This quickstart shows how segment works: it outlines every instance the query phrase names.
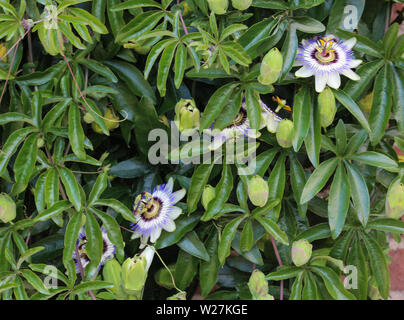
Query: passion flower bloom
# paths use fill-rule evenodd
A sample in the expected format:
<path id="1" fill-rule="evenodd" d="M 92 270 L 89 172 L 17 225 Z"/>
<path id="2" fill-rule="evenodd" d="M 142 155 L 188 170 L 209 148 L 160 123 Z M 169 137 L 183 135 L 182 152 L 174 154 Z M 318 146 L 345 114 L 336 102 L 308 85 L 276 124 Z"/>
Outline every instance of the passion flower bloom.
<path id="1" fill-rule="evenodd" d="M 251 130 L 249 120 L 247 114 L 247 110 L 245 101 L 243 101 L 239 112 L 231 124 L 222 130 L 217 135 L 213 131 L 214 138 L 213 143 L 211 147 L 212 150 L 215 150 L 228 140 L 233 138 L 235 139 L 245 137 L 257 138 L 261 134 L 255 130 Z M 259 130 L 271 123 L 272 128 L 273 126 L 276 132 L 277 125 L 282 119 L 274 112 L 268 107 L 260 100 L 262 121 Z"/>
<path id="2" fill-rule="evenodd" d="M 116 248 L 108 238 L 107 230 L 103 227 L 101 227 L 102 236 L 103 240 L 103 247 L 101 259 L 98 268 L 101 268 L 102 264 L 103 266 L 107 260 L 112 259 L 115 253 Z M 77 243 L 78 249 L 81 265 L 83 269 L 91 262 L 87 254 L 86 249 L 87 239 L 84 226 L 80 231 Z M 74 249 L 73 253 L 73 257 L 75 264 L 76 268 L 76 272 L 79 273 L 80 269 L 77 257 L 76 256 L 76 252 Z"/>
<path id="3" fill-rule="evenodd" d="M 302 41 L 301 45 L 298 49 L 295 66 L 303 66 L 294 74 L 298 77 L 306 77 L 315 76 L 315 87 L 317 92 L 322 92 L 327 84 L 332 88 L 336 89 L 340 87 L 341 81 L 340 76 L 341 74 L 355 81 L 360 80 L 360 77 L 350 69 L 357 67 L 362 61 L 354 58 L 353 52 L 351 50 L 356 43 L 356 38 L 352 38 L 344 42 L 340 41 L 332 35 L 322 37 L 316 37 L 312 39 Z"/>
<path id="4" fill-rule="evenodd" d="M 184 197 L 186 192 L 184 188 L 173 193 L 173 180 L 171 177 L 167 184 L 163 184 L 156 187 L 151 194 L 147 192 L 143 192 L 136 198 L 133 212 L 137 222 L 132 224 L 132 229 L 134 232 L 134 238 L 141 237 L 141 248 L 145 247 L 149 239 L 153 243 L 159 238 L 162 230 L 163 229 L 169 232 L 173 232 L 176 227 L 174 220 L 181 214 L 182 210 L 174 205 Z"/>

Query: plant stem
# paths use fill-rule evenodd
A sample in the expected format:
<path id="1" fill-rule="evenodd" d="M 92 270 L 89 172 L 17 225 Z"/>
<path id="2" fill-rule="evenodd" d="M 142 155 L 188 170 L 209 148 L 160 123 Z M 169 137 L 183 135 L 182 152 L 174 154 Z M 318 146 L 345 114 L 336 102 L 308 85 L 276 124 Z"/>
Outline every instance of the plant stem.
<path id="1" fill-rule="evenodd" d="M 188 34 L 188 31 L 183 18 L 181 9 L 179 9 L 179 14 L 180 18 L 185 34 Z M 177 1 L 177 5 L 180 5 L 180 1 L 178 0 Z"/>
<path id="2" fill-rule="evenodd" d="M 272 235 L 270 235 L 271 240 L 274 250 L 275 254 L 279 264 L 279 266 L 283 266 L 282 261 L 280 257 L 279 252 L 277 248 L 276 243 Z M 280 300 L 283 300 L 283 280 L 281 280 L 280 285 Z"/>

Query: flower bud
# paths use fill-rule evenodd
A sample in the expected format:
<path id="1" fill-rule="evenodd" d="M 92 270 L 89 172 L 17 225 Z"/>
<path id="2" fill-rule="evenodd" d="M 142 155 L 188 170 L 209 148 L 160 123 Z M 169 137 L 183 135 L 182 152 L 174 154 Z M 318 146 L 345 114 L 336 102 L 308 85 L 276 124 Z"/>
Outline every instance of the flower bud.
<path id="1" fill-rule="evenodd" d="M 287 119 L 283 119 L 285 120 L 280 121 L 276 132 L 276 137 L 279 145 L 284 148 L 290 148 L 292 145 L 293 137 L 293 133 L 294 127 L 293 122 Z"/>
<path id="2" fill-rule="evenodd" d="M 44 145 L 44 139 L 40 138 L 37 140 L 37 146 L 38 148 L 42 148 Z"/>
<path id="3" fill-rule="evenodd" d="M 125 291 L 129 294 L 135 294 L 141 291 L 146 281 L 147 273 L 145 269 L 146 265 L 146 257 L 139 257 L 135 256 L 134 258 L 129 258 L 125 260 L 122 266 L 122 277 Z"/>
<path id="4" fill-rule="evenodd" d="M 203 192 L 202 196 L 202 200 L 201 200 L 203 207 L 207 210 L 208 205 L 210 201 L 214 199 L 216 196 L 215 188 L 210 185 L 206 185 Z"/>
<path id="5" fill-rule="evenodd" d="M 211 11 L 218 15 L 221 15 L 226 13 L 228 6 L 228 0 L 208 0 L 208 3 Z"/>
<path id="6" fill-rule="evenodd" d="M 199 128 L 200 117 L 200 113 L 193 99 L 182 99 L 175 105 L 175 114 L 176 112 L 175 120 L 177 121 L 178 127 L 180 132 L 191 129 Z"/>
<path id="7" fill-rule="evenodd" d="M 252 273 L 249 280 L 248 285 L 249 288 L 252 295 L 255 300 L 274 300 L 274 297 L 268 293 L 268 282 L 265 277 L 264 273 L 257 269 L 255 269 Z"/>
<path id="8" fill-rule="evenodd" d="M 332 91 L 328 86 L 326 89 L 321 92 L 318 96 L 318 102 L 320 118 L 320 122 L 321 126 L 325 128 L 329 126 L 333 121 L 335 116 L 336 110 L 336 104 L 334 95 Z"/>
<path id="9" fill-rule="evenodd" d="M 404 214 L 404 184 L 400 183 L 400 179 L 395 179 L 390 186 L 387 192 L 385 209 L 386 207 L 386 215 L 391 218 L 396 219 L 400 219 Z"/>
<path id="10" fill-rule="evenodd" d="M 261 64 L 260 71 L 260 75 L 258 78 L 259 82 L 264 85 L 269 85 L 275 83 L 278 79 L 282 69 L 283 63 L 283 56 L 277 48 L 273 48 L 265 55 Z"/>
<path id="11" fill-rule="evenodd" d="M 248 195 L 250 200 L 253 204 L 254 206 L 263 207 L 266 203 L 268 199 L 269 189 L 267 181 L 264 180 L 261 176 L 257 175 L 254 175 L 248 182 Z"/>
<path id="12" fill-rule="evenodd" d="M 15 219 L 16 215 L 16 205 L 12 198 L 7 194 L 5 193 L 1 193 L 0 196 L 0 219 L 3 223 L 7 223 Z"/>
<path id="13" fill-rule="evenodd" d="M 94 122 L 95 121 L 93 116 L 90 112 L 86 112 L 83 118 L 84 121 L 88 124 L 90 124 Z"/>
<path id="14" fill-rule="evenodd" d="M 301 239 L 301 240 L 293 242 L 292 247 L 292 259 L 293 263 L 297 266 L 301 266 L 307 263 L 310 259 L 312 252 L 312 244 L 311 244 L 305 239 Z"/>
<path id="15" fill-rule="evenodd" d="M 112 292 L 116 294 L 120 291 L 122 278 L 121 273 L 121 266 L 115 259 L 111 259 L 106 261 L 103 270 L 103 276 L 104 280 L 113 284 L 114 284 L 114 286 L 111 290 Z"/>
<path id="16" fill-rule="evenodd" d="M 240 10 L 246 10 L 251 6 L 252 2 L 252 0 L 232 0 L 232 5 L 235 9 Z"/>

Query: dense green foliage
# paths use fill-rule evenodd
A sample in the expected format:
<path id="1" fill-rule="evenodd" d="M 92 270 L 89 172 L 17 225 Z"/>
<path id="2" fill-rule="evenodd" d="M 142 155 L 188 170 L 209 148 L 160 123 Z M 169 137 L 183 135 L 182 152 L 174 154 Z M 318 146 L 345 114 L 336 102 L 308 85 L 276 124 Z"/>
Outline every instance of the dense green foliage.
<path id="1" fill-rule="evenodd" d="M 388 241 L 390 234 L 398 240 L 404 231 L 403 215 L 404 169 L 398 150 L 404 150 L 404 35 L 398 36 L 402 16 L 391 24 L 392 2 L 376 0 L 242 0 L 127 0 L 0 0 L 0 55 L 8 54 L 0 62 L 0 192 L 0 298 L 5 299 L 189 299 L 196 293 L 208 299 L 387 299 L 389 294 Z M 185 128 L 229 128 L 244 102 L 250 128 L 261 131 L 253 148 L 256 153 L 256 169 L 248 175 L 238 175 L 239 164 L 169 162 L 165 164 L 151 164 L 147 154 L 155 141 L 149 141 L 149 131 L 159 128 L 171 136 L 174 119 Z M 342 77 L 342 84 L 319 93 L 313 77 L 295 77 L 295 62 L 301 40 L 331 34 L 344 42 L 355 37 L 354 57 L 363 60 L 356 72 L 361 78 L 357 81 Z M 174 190 L 186 189 L 186 196 L 176 204 L 183 212 L 175 221 L 176 230 L 163 230 L 153 246 L 154 258 L 147 272 L 151 254 L 139 257 L 141 242 L 132 237 L 131 224 L 137 222 L 133 211 L 140 208 L 139 195 L 169 181 L 174 181 Z M 261 101 L 285 120 L 276 132 L 262 118 Z M 83 226 L 86 234 L 85 254 L 91 262 L 76 269 L 73 257 L 79 252 L 78 239 Z M 115 249 L 115 257 L 103 266 L 104 230 Z M 356 288 L 345 288 L 340 275 L 355 277 Z M 347 21 L 346 6 L 354 6 L 354 28 Z M 57 286 L 49 287 L 49 274 L 58 279 Z M 182 108 L 175 106 L 182 99 L 193 99 Z M 344 273 L 344 266 L 354 266 L 357 273 Z M 187 153 L 189 143 L 181 142 L 181 154 Z M 268 73 L 262 69 L 268 63 Z"/>

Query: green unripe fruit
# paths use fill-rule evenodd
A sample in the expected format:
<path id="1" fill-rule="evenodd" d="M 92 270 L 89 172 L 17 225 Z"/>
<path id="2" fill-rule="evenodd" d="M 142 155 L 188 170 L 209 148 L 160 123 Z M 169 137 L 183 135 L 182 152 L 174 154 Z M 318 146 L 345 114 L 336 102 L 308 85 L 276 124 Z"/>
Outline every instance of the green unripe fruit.
<path id="1" fill-rule="evenodd" d="M 246 10 L 251 6 L 252 2 L 252 0 L 232 0 L 232 5 L 235 9 L 240 10 Z"/>
<path id="2" fill-rule="evenodd" d="M 263 272 L 257 269 L 255 269 L 252 273 L 249 280 L 248 285 L 249 288 L 252 295 L 255 300 L 274 300 L 274 297 L 268 293 L 268 282 Z"/>
<path id="3" fill-rule="evenodd" d="M 248 195 L 250 200 L 255 206 L 262 207 L 265 205 L 268 199 L 269 189 L 267 181 L 264 180 L 261 176 L 257 175 L 253 176 L 248 182 Z"/>
<path id="4" fill-rule="evenodd" d="M 210 185 L 206 185 L 203 192 L 202 196 L 202 200 L 201 200 L 203 207 L 207 210 L 208 205 L 210 201 L 214 199 L 216 196 L 215 188 Z"/>
<path id="5" fill-rule="evenodd" d="M 141 291 L 146 281 L 147 273 L 145 269 L 146 265 L 146 257 L 136 257 L 134 258 L 129 258 L 125 260 L 122 266 L 122 278 L 124 286 L 125 291 L 129 294 L 135 294 Z"/>
<path id="6" fill-rule="evenodd" d="M 387 192 L 385 209 L 386 207 L 386 215 L 391 218 L 396 219 L 400 219 L 404 214 L 404 184 L 400 182 L 399 178 L 391 183 Z"/>
<path id="7" fill-rule="evenodd" d="M 292 146 L 293 138 L 293 133 L 294 127 L 293 122 L 287 119 L 283 119 L 285 120 L 280 121 L 277 129 L 276 136 L 279 145 L 284 148 L 289 148 Z"/>
<path id="8" fill-rule="evenodd" d="M 195 101 L 192 99 L 182 99 L 175 105 L 175 114 L 176 112 L 175 120 L 177 123 L 180 132 L 184 132 L 186 130 L 195 129 L 199 128 L 200 120 L 200 113 L 198 109 L 195 104 Z"/>
<path id="9" fill-rule="evenodd" d="M 305 264 L 310 260 L 312 253 L 312 244 L 311 244 L 305 239 L 301 239 L 301 240 L 293 242 L 292 247 L 292 259 L 293 263 L 297 266 L 301 266 Z"/>
<path id="10" fill-rule="evenodd" d="M 221 15 L 226 13 L 228 6 L 228 0 L 208 0 L 208 3 L 211 11 L 218 15 Z"/>
<path id="11" fill-rule="evenodd" d="M 107 108 L 104 116 L 107 120 L 104 119 L 104 121 L 108 130 L 113 130 L 119 127 L 119 121 L 118 123 L 119 117 L 118 118 L 112 110 L 113 109 Z M 100 126 L 94 121 L 93 123 L 92 121 L 92 129 L 96 132 L 100 134 L 103 134 L 103 132 Z"/>
<path id="12" fill-rule="evenodd" d="M 258 80 L 261 84 L 268 85 L 275 83 L 278 79 L 281 73 L 283 65 L 283 57 L 281 53 L 277 48 L 273 48 L 265 55 L 261 64 L 260 70 L 260 74 Z"/>
<path id="13" fill-rule="evenodd" d="M 7 194 L 5 193 L 1 193 L 0 196 L 0 219 L 3 223 L 7 223 L 15 219 L 16 215 L 16 205 L 12 198 Z"/>
<path id="14" fill-rule="evenodd" d="M 336 110 L 336 103 L 334 95 L 332 91 L 328 86 L 326 89 L 321 92 L 318 96 L 318 102 L 320 118 L 320 122 L 321 126 L 325 128 L 332 124 L 333 121 L 335 116 Z"/>

